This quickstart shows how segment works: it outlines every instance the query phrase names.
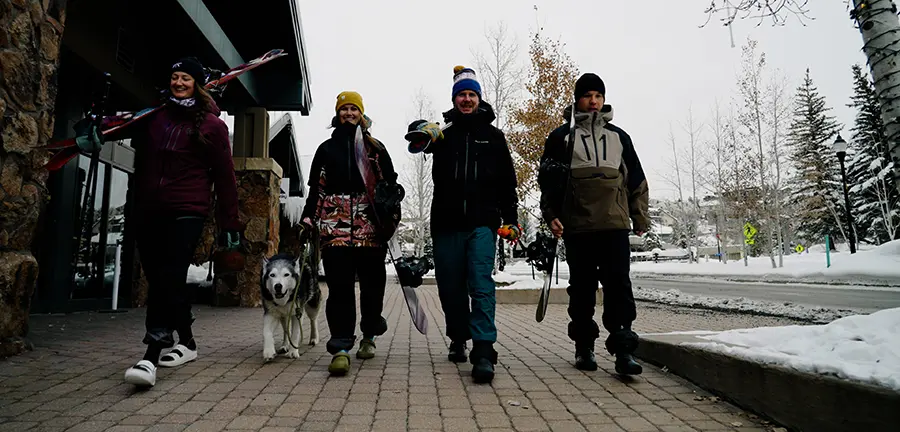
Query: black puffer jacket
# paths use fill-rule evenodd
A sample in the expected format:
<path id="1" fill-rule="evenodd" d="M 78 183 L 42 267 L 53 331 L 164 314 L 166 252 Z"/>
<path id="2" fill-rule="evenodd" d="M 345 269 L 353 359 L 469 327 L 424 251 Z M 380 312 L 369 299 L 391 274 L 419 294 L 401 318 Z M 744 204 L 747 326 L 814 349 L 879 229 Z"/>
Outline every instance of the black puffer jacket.
<path id="1" fill-rule="evenodd" d="M 434 188 L 431 215 L 431 228 L 433 232 L 470 230 L 479 227 L 488 227 L 495 230 L 503 223 L 517 224 L 517 214 L 518 198 L 516 192 L 517 181 L 510 151 L 503 132 L 490 124 L 496 117 L 491 106 L 482 100 L 476 113 L 464 115 L 454 108 L 444 113 L 444 121 L 454 123 L 444 131 L 444 139 L 428 147 L 426 152 L 434 155 L 432 173 Z"/>

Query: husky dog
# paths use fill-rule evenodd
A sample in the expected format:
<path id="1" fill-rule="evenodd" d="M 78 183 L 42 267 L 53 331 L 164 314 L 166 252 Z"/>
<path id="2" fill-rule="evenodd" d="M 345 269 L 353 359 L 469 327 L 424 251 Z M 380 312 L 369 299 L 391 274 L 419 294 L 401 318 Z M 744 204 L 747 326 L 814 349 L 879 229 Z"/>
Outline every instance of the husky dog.
<path id="1" fill-rule="evenodd" d="M 263 260 L 263 271 L 261 283 L 261 292 L 263 300 L 264 317 L 263 334 L 263 359 L 267 362 L 273 360 L 276 354 L 284 354 L 290 358 L 299 358 L 299 348 L 301 333 L 301 319 L 304 309 L 310 322 L 309 346 L 316 345 L 319 340 L 316 321 L 322 304 L 321 293 L 318 281 L 318 245 L 305 245 L 306 253 L 299 258 L 286 254 L 279 254 Z M 284 335 L 282 344 L 277 352 L 274 343 L 274 332 L 280 322 Z"/>

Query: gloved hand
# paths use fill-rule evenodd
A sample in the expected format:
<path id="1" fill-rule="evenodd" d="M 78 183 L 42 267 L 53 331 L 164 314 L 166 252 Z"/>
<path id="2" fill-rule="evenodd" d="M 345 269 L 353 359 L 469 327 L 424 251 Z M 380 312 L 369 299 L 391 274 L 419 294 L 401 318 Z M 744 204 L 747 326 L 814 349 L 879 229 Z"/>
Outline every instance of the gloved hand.
<path id="1" fill-rule="evenodd" d="M 241 233 L 238 231 L 223 231 L 220 235 L 220 245 L 225 249 L 231 251 L 235 250 L 239 248 L 241 244 Z"/>
<path id="2" fill-rule="evenodd" d="M 521 227 L 515 225 L 508 224 L 501 226 L 498 230 L 498 235 L 502 238 L 508 241 L 513 242 L 517 241 L 521 235 Z"/>
<path id="3" fill-rule="evenodd" d="M 84 151 L 90 153 L 94 153 L 100 150 L 104 142 L 103 140 L 103 136 L 96 121 L 90 117 L 87 117 L 77 122 L 73 127 L 76 135 L 75 141 L 77 146 Z"/>
<path id="4" fill-rule="evenodd" d="M 309 223 L 305 221 L 301 221 L 299 225 L 299 233 L 298 235 L 301 245 L 306 245 L 310 240 L 313 233 L 313 227 Z"/>
<path id="5" fill-rule="evenodd" d="M 408 132 L 404 137 L 409 143 L 408 150 L 412 153 L 418 153 L 424 150 L 430 144 L 444 138 L 440 125 L 436 123 L 429 122 L 425 120 L 416 120 L 409 125 Z"/>

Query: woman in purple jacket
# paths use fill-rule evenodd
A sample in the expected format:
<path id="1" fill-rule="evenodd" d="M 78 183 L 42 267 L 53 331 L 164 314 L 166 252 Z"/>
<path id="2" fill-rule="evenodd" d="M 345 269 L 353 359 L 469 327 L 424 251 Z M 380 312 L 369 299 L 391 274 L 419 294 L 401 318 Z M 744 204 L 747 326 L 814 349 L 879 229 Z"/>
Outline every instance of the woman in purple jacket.
<path id="1" fill-rule="evenodd" d="M 206 218 L 210 211 L 213 185 L 217 198 L 217 225 L 228 243 L 238 243 L 243 226 L 239 219 L 236 180 L 227 126 L 218 116 L 221 112 L 205 88 L 206 74 L 202 65 L 195 58 L 184 58 L 172 65 L 168 92 L 163 109 L 125 129 L 125 133 L 107 139 L 132 138 L 132 145 L 136 150 L 136 168 L 134 176 L 134 192 L 137 245 L 143 269 L 149 283 L 146 320 L 146 332 L 143 342 L 148 346 L 144 358 L 125 372 L 125 382 L 140 386 L 155 385 L 157 365 L 170 368 L 197 359 L 197 346 L 191 330 L 193 319 L 190 301 L 185 288 L 188 270 Z M 175 344 L 173 332 L 178 332 L 179 342 Z M 160 358 L 163 349 L 172 349 Z"/>

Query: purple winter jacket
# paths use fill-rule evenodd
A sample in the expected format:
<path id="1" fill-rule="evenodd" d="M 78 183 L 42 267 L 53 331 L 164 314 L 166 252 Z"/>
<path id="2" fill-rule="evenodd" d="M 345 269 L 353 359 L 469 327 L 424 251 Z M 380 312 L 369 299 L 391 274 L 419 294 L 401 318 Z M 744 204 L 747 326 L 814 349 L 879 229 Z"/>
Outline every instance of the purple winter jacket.
<path id="1" fill-rule="evenodd" d="M 217 224 L 221 231 L 242 231 L 244 227 L 239 219 L 236 179 L 227 125 L 217 117 L 221 110 L 213 104 L 213 112 L 206 115 L 200 126 L 200 131 L 210 144 L 205 146 L 191 136 L 195 123 L 195 116 L 181 107 L 168 104 L 158 111 L 106 139 L 111 140 L 132 137 L 132 147 L 136 149 L 135 198 L 139 216 L 152 217 L 156 215 L 174 216 L 195 215 L 205 217 L 210 211 L 213 184 L 217 195 Z"/>

